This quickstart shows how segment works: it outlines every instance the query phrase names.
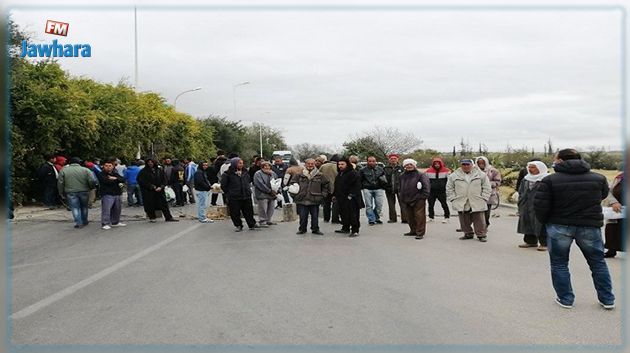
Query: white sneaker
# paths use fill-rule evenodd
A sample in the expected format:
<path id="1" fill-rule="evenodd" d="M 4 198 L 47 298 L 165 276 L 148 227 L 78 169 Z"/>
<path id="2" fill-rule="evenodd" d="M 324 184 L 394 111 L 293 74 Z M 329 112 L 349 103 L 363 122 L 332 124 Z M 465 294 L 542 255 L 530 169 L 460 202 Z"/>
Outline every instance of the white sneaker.
<path id="1" fill-rule="evenodd" d="M 111 228 L 111 226 L 109 225 L 106 225 L 102 226 L 102 229 L 105 230 L 110 230 Z"/>
<path id="2" fill-rule="evenodd" d="M 110 226 L 115 227 L 123 227 L 127 226 L 126 224 L 122 223 L 116 223 L 118 224 L 113 224 Z"/>
<path id="3" fill-rule="evenodd" d="M 202 223 L 211 223 L 215 222 L 211 219 L 207 218 L 204 219 L 199 221 Z"/>
<path id="4" fill-rule="evenodd" d="M 613 310 L 615 308 L 615 304 L 614 303 L 610 304 L 605 304 L 601 302 L 598 303 L 605 309 L 608 310 Z"/>
<path id="5" fill-rule="evenodd" d="M 444 224 L 446 224 L 450 223 L 449 218 L 446 218 L 442 220 L 443 225 Z"/>

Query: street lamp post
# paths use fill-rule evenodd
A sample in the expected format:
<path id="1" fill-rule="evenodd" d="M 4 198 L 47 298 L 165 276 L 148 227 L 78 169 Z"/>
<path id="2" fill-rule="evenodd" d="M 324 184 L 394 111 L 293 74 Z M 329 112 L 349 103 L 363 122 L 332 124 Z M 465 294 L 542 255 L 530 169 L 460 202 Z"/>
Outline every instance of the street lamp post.
<path id="1" fill-rule="evenodd" d="M 233 110 L 234 120 L 237 120 L 236 113 L 236 100 L 235 96 L 236 90 L 237 87 L 250 84 L 250 83 L 251 82 L 248 81 L 244 82 L 233 85 Z"/>
<path id="2" fill-rule="evenodd" d="M 182 95 L 189 92 L 197 91 L 202 89 L 202 87 L 196 87 L 196 88 L 188 90 L 182 92 L 177 95 L 174 101 L 174 109 L 176 110 L 177 99 Z"/>

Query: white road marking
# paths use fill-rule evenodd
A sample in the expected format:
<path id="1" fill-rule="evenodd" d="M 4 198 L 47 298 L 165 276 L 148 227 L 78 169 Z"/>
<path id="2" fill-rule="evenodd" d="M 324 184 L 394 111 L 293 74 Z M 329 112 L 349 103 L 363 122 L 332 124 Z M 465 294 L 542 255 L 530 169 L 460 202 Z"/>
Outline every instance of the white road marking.
<path id="1" fill-rule="evenodd" d="M 132 256 L 113 265 L 90 277 L 60 291 L 15 313 L 10 316 L 11 319 L 21 319 L 31 315 L 40 310 L 68 296 L 122 268 L 153 252 L 180 238 L 195 229 L 199 228 L 202 224 L 196 224 L 183 230 L 168 238 L 146 249 L 139 252 Z"/>

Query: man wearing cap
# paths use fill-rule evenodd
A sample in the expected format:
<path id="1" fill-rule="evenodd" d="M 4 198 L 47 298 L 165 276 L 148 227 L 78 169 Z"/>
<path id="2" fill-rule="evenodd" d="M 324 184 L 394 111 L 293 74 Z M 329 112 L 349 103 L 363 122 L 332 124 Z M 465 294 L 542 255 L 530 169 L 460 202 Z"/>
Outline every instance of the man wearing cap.
<path id="1" fill-rule="evenodd" d="M 410 231 L 404 234 L 406 236 L 415 236 L 415 239 L 423 239 L 426 232 L 426 200 L 430 194 L 430 182 L 428 176 L 424 173 L 417 171 L 417 162 L 412 159 L 405 159 L 403 162 L 404 172 L 400 177 L 399 201 L 400 199 L 402 213 L 406 215 Z"/>
<path id="2" fill-rule="evenodd" d="M 486 242 L 486 225 L 484 215 L 487 208 L 487 201 L 491 194 L 491 190 L 490 182 L 486 174 L 477 168 L 473 167 L 473 161 L 470 159 L 463 159 L 459 161 L 461 166 L 448 177 L 446 188 L 447 198 L 452 204 L 453 209 L 458 212 L 460 226 L 464 234 L 460 239 L 462 240 L 471 239 L 476 235 L 481 242 Z"/>
<path id="3" fill-rule="evenodd" d="M 383 168 L 384 170 L 387 182 L 385 192 L 388 204 L 389 214 L 389 218 L 388 223 L 397 223 L 396 200 L 400 185 L 399 177 L 400 178 L 404 171 L 403 167 L 398 164 L 400 155 L 393 153 L 388 156 L 389 163 Z M 402 212 L 402 204 L 401 207 L 401 222 L 406 224 L 406 216 L 404 212 Z M 400 204 L 400 197 L 397 198 Z"/>

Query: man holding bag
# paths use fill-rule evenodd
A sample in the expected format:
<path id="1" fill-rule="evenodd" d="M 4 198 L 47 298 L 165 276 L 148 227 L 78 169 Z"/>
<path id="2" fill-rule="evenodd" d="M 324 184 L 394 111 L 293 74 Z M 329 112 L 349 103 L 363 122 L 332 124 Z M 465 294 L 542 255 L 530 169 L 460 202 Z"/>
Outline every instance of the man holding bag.
<path id="1" fill-rule="evenodd" d="M 423 239 L 426 232 L 426 200 L 430 194 L 430 182 L 428 176 L 424 173 L 417 171 L 417 162 L 412 159 L 405 159 L 403 162 L 404 173 L 399 177 L 400 185 L 399 196 L 402 212 L 405 214 L 410 230 L 405 236 L 414 236 L 418 240 Z"/>

